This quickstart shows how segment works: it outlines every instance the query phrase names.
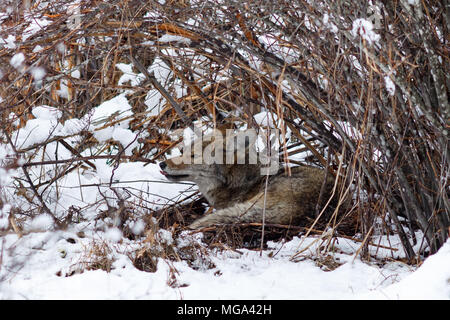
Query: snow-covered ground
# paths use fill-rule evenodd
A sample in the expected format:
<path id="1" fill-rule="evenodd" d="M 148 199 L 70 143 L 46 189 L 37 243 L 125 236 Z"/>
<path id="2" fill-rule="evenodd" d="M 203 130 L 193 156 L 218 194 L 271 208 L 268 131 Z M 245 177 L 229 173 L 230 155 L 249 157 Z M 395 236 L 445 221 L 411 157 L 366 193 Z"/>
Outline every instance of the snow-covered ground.
<path id="1" fill-rule="evenodd" d="M 208 257 L 213 264 L 212 268 L 199 267 L 194 269 L 184 261 L 171 261 L 159 259 L 156 272 L 141 271 L 134 267 L 127 253 L 141 246 L 138 242 L 117 238 L 102 232 L 87 232 L 83 238 L 78 237 L 76 228 L 64 231 L 51 231 L 31 233 L 20 238 L 12 233 L 1 238 L 0 299 L 450 299 L 450 240 L 434 255 L 429 257 L 418 269 L 394 260 L 380 267 L 375 264 L 364 263 L 353 255 L 359 244 L 340 237 L 333 258 L 342 265 L 332 271 L 324 271 L 308 256 L 315 251 L 320 242 L 311 237 L 302 242 L 300 237 L 286 243 L 270 243 L 270 248 L 262 252 L 242 249 L 237 252 L 232 250 L 210 251 Z M 79 272 L 90 258 L 89 251 L 95 242 L 108 248 L 108 257 L 113 261 L 110 272 L 97 270 Z M 168 237 L 167 241 L 175 241 L 180 248 L 190 241 L 200 241 L 199 236 L 184 234 L 174 240 Z M 304 254 L 305 259 L 291 261 L 292 255 L 312 243 Z"/>
<path id="2" fill-rule="evenodd" d="M 334 249 L 327 254 L 319 254 L 319 249 L 325 242 L 315 236 L 297 237 L 286 243 L 269 242 L 269 248 L 261 252 L 244 249 L 234 250 L 225 247 L 213 249 L 207 247 L 201 240 L 201 234 L 184 232 L 173 239 L 170 231 L 160 230 L 153 238 L 159 241 L 153 244 L 144 232 L 144 219 L 149 210 L 181 200 L 193 186 L 189 184 L 170 184 L 159 171 L 158 163 L 144 164 L 137 162 L 120 163 L 116 168 L 103 159 L 93 159 L 96 170 L 79 169 L 66 174 L 58 183 L 45 191 L 44 199 L 56 216 L 61 219 L 74 207 L 79 216 L 64 231 L 54 230 L 52 218 L 44 213 L 21 221 L 22 236 L 6 230 L 12 203 L 26 210 L 31 205 L 15 196 L 14 178 L 18 171 L 1 171 L 0 184 L 5 186 L 5 194 L 10 203 L 0 210 L 0 230 L 4 230 L 0 239 L 0 299 L 450 299 L 450 240 L 437 253 L 427 258 L 419 268 L 400 262 L 404 255 L 397 237 L 379 235 L 371 240 L 372 244 L 380 243 L 383 247 L 370 246 L 372 262 L 362 262 L 356 254 L 362 243 L 340 237 L 333 241 Z M 77 137 L 69 135 L 94 124 L 95 134 L 99 140 L 116 139 L 126 146 L 132 146 L 135 142 L 132 132 L 123 123 L 102 129 L 94 120 L 115 113 L 126 116 L 128 111 L 125 96 L 121 95 L 101 105 L 90 119 L 67 121 L 62 125 L 57 121 L 61 113 L 55 108 L 43 106 L 33 108 L 34 119 L 28 121 L 26 126 L 14 133 L 14 137 L 21 149 L 43 141 L 50 135 L 68 135 L 68 142 Z M 197 257 L 188 264 L 187 259 L 158 259 L 155 273 L 142 271 L 133 266 L 132 259 L 140 249 L 155 247 L 162 243 L 170 246 L 181 256 L 183 249 L 195 243 Z M 97 215 L 117 206 L 118 196 L 136 211 L 125 224 L 136 236 L 137 241 L 126 239 L 118 228 L 113 214 L 101 219 Z M 28 168 L 33 180 L 50 179 L 56 174 L 59 164 Z M 57 144 L 53 141 L 36 159 L 55 160 Z M 69 159 L 74 156 L 60 148 L 57 160 Z M 13 151 L 3 144 L 0 154 L 0 161 Z M 98 265 L 107 265 L 107 271 L 99 269 Z M 326 269 L 331 262 L 331 271 Z"/>
<path id="3" fill-rule="evenodd" d="M 41 186 L 42 198 L 56 217 L 62 219 L 72 210 L 77 215 L 65 230 L 54 230 L 52 217 L 44 213 L 21 221 L 21 236 L 10 229 L 10 213 L 13 207 L 21 208 L 25 212 L 36 210 L 36 204 L 31 205 L 33 196 L 30 190 L 17 185 L 17 177 L 24 177 L 20 170 L 7 170 L 0 167 L 0 185 L 8 202 L 0 207 L 0 299 L 446 299 L 450 299 L 450 240 L 435 254 L 429 257 L 418 267 L 401 262 L 404 256 L 401 245 L 396 236 L 386 237 L 381 234 L 370 240 L 372 244 L 380 243 L 383 247 L 370 246 L 372 261 L 361 261 L 358 254 L 361 243 L 345 238 L 333 239 L 334 248 L 326 254 L 318 252 L 326 239 L 299 236 L 288 242 L 269 242 L 269 248 L 263 251 L 242 249 L 234 250 L 225 247 L 209 248 L 202 242 L 202 234 L 183 232 L 174 239 L 169 231 L 161 230 L 152 236 L 157 242 L 151 242 L 144 232 L 144 216 L 152 209 L 181 200 L 192 186 L 188 184 L 169 184 L 161 174 L 156 163 L 145 165 L 138 162 L 121 163 L 116 168 L 104 159 L 92 159 L 95 170 L 80 168 L 64 175 L 49 187 Z M 81 143 L 80 133 L 90 131 L 100 144 L 110 140 L 118 141 L 125 150 L 124 155 L 130 156 L 134 147 L 138 146 L 138 138 L 147 138 L 144 134 L 133 132 L 129 127 L 133 113 L 127 97 L 128 91 L 124 90 L 117 96 L 99 105 L 83 118 L 62 121 L 62 112 L 55 106 L 32 106 L 33 118 L 11 135 L 17 149 L 23 151 L 24 157 L 16 160 L 20 163 L 28 161 L 68 161 L 75 156 L 56 142 L 47 142 L 46 147 L 34 150 L 35 146 L 58 136 L 75 145 Z M 184 249 L 194 250 L 194 259 L 179 259 L 157 258 L 155 272 L 141 271 L 132 264 L 133 258 L 143 250 L 156 250 L 161 243 L 170 246 L 176 254 L 182 255 Z M 137 236 L 135 241 L 123 236 L 111 214 L 103 219 L 97 218 L 101 212 L 110 212 L 119 203 L 119 198 L 135 211 L 125 225 Z M 49 180 L 57 176 L 64 163 L 28 167 L 31 180 L 38 182 Z M 352 34 L 376 45 L 379 39 L 365 19 L 358 19 L 353 23 Z M 117 84 L 139 85 L 145 76 L 133 72 L 132 65 L 120 63 L 115 66 L 123 73 Z M 162 95 L 154 88 L 147 93 L 145 101 L 148 116 L 158 116 L 162 106 Z M 162 84 L 171 76 L 170 68 L 158 57 L 148 69 Z M 17 53 L 11 58 L 10 65 L 22 73 L 26 69 L 27 61 L 23 53 Z M 15 158 L 15 154 L 9 145 L 0 145 L 0 164 Z M 262 113 L 254 116 L 256 122 L 273 126 L 278 120 Z M 28 37 L 47 24 L 48 20 L 42 20 L 26 29 L 24 34 Z M 6 48 L 14 49 L 16 38 L 10 34 L 0 42 Z M 44 69 L 29 69 L 38 83 L 45 75 Z M 176 99 L 182 97 L 185 93 L 179 82 L 175 82 Z M 384 80 L 390 95 L 395 88 L 387 75 Z M 172 37 L 159 38 L 160 42 L 190 40 Z M 69 94 L 63 82 L 58 93 L 63 98 Z M 66 70 L 75 78 L 79 77 L 79 70 Z M 261 42 L 272 44 L 273 40 L 262 36 Z M 85 149 L 80 156 L 89 157 L 94 155 Z M 333 30 L 337 28 L 324 17 L 324 22 Z M 19 123 L 17 115 L 10 113 L 10 120 Z M 25 197 L 17 196 L 18 189 Z M 36 45 L 35 52 L 43 49 Z M 104 151 L 98 155 L 110 155 Z"/>

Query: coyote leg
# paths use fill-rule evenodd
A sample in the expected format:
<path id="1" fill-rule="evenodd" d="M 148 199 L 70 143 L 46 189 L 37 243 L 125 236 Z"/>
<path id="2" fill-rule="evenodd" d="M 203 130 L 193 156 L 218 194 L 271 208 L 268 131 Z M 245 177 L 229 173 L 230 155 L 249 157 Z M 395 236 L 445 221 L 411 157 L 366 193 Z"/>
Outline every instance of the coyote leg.
<path id="1" fill-rule="evenodd" d="M 213 213 L 200 218 L 189 225 L 189 229 L 196 229 L 200 228 L 207 227 L 218 224 L 246 223 L 251 222 L 257 222 L 262 221 L 262 209 L 256 206 L 251 206 L 247 203 L 236 204 L 235 206 L 218 210 Z"/>

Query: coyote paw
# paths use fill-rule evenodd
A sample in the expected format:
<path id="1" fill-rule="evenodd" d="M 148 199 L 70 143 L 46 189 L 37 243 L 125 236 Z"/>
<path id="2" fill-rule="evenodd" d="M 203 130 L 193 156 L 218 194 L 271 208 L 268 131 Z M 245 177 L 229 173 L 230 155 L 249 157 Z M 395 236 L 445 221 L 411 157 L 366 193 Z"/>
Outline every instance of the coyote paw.
<path id="1" fill-rule="evenodd" d="M 198 229 L 208 227 L 210 227 L 214 225 L 222 224 L 226 223 L 222 218 L 220 214 L 214 213 L 213 214 L 209 214 L 203 217 L 196 220 L 187 227 L 190 229 Z"/>
<path id="2" fill-rule="evenodd" d="M 238 223 L 258 221 L 259 215 L 260 217 L 258 208 L 249 209 L 250 204 L 244 203 L 246 204 L 238 204 L 232 207 L 219 210 L 211 214 L 209 214 L 198 219 L 189 225 L 188 228 L 192 229 L 196 229 L 214 226 L 214 225 L 233 224 Z M 247 213 L 242 215 L 242 212 Z"/>
<path id="3" fill-rule="evenodd" d="M 202 228 L 211 226 L 212 225 L 214 224 L 210 223 L 206 222 L 208 221 L 202 221 L 203 219 L 204 218 L 200 218 L 189 225 L 187 226 L 188 228 L 193 230 Z"/>

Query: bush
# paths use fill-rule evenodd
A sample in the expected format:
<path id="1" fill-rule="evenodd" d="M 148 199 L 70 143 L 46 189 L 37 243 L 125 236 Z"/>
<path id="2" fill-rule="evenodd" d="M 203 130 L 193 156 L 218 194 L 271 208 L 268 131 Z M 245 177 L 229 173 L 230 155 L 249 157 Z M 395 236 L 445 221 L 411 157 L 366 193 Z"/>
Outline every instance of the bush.
<path id="1" fill-rule="evenodd" d="M 415 258 L 415 229 L 423 232 L 426 244 L 420 245 L 419 253 L 433 253 L 447 240 L 450 223 L 449 197 L 448 130 L 449 109 L 448 96 L 448 10 L 442 1 L 353 2 L 343 1 L 195 1 L 114 1 L 101 3 L 64 1 L 38 3 L 27 8 L 10 5 L 2 8 L 0 41 L 1 81 L 1 129 L 4 134 L 2 143 L 11 148 L 12 159 L 1 159 L 8 166 L 22 156 L 27 163 L 41 150 L 55 141 L 65 145 L 72 155 L 72 161 L 50 160 L 62 166 L 44 181 L 29 176 L 30 165 L 15 164 L 25 178 L 15 188 L 30 187 L 33 200 L 23 198 L 25 203 L 34 203 L 27 210 L 37 209 L 53 214 L 42 195 L 71 169 L 81 166 L 92 167 L 91 159 L 109 157 L 116 161 L 156 160 L 176 143 L 169 136 L 173 130 L 190 126 L 194 120 L 203 119 L 213 125 L 224 122 L 257 126 L 252 117 L 263 110 L 277 116 L 282 133 L 292 132 L 281 153 L 284 157 L 292 144 L 302 145 L 311 155 L 303 160 L 325 167 L 353 185 L 352 191 L 363 237 L 369 238 L 379 220 L 399 235 L 408 258 Z M 36 106 L 51 105 L 61 112 L 60 123 L 85 117 L 99 105 L 124 93 L 132 110 L 123 117 L 106 119 L 95 127 L 88 125 L 82 130 L 49 136 L 23 148 L 12 139 L 15 131 L 37 115 L 32 113 Z M 94 131 L 121 123 L 138 136 L 126 145 L 113 139 L 99 140 Z M 95 151 L 88 157 L 80 154 L 89 149 Z M 65 141 L 76 138 L 75 147 Z M 113 156 L 104 150 L 116 151 Z"/>

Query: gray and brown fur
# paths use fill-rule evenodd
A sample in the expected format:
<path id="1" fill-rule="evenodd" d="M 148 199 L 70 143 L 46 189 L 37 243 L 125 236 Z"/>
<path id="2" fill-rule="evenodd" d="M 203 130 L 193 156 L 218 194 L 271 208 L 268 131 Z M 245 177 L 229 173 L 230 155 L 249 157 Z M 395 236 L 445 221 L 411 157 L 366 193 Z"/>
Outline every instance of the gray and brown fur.
<path id="1" fill-rule="evenodd" d="M 265 205 L 265 223 L 272 224 L 295 225 L 307 216 L 314 217 L 322 186 L 325 182 L 320 199 L 322 204 L 326 203 L 330 197 L 334 183 L 334 176 L 328 173 L 326 182 L 325 179 L 325 170 L 309 166 L 294 167 L 290 169 L 291 176 L 286 175 L 284 168 L 279 170 L 278 174 L 268 176 L 267 190 L 265 190 L 266 184 L 266 175 L 261 175 L 261 166 L 257 164 L 192 164 L 180 163 L 181 158 L 172 158 L 160 163 L 163 174 L 171 181 L 191 181 L 197 184 L 199 189 L 210 205 L 217 210 L 193 222 L 189 227 L 195 229 L 220 224 L 262 222 Z"/>

